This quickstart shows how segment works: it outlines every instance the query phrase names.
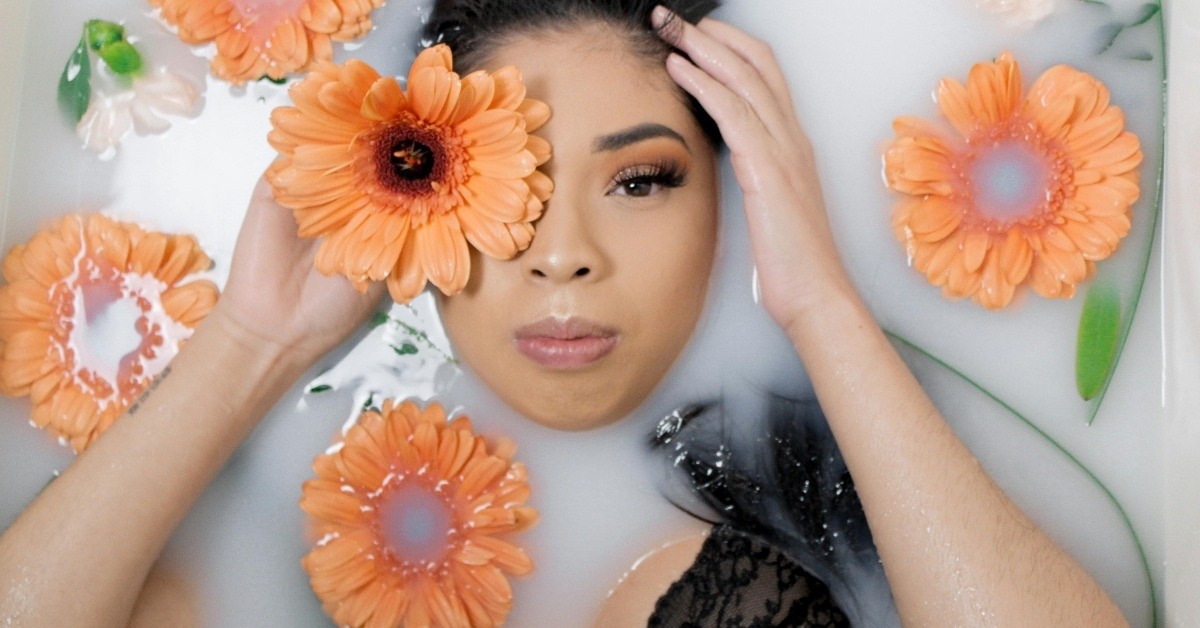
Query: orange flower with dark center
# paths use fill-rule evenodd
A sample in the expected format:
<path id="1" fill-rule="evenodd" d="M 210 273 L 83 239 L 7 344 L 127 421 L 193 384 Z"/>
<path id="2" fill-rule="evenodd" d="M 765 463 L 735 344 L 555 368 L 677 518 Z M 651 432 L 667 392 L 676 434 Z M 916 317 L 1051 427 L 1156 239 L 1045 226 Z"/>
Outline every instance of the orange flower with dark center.
<path id="1" fill-rule="evenodd" d="M 238 85 L 267 76 L 278 81 L 290 73 L 304 71 L 314 62 L 332 59 L 332 41 L 346 42 L 356 40 L 371 30 L 370 11 L 383 5 L 384 0 L 149 0 L 152 5 L 161 9 L 162 18 L 178 29 L 180 40 L 193 45 L 215 42 L 216 53 L 211 66 L 214 76 Z"/>
<path id="2" fill-rule="evenodd" d="M 212 282 L 200 280 L 184 283 L 189 275 L 208 269 L 212 264 L 193 237 L 144 231 L 139 227 L 95 214 L 61 218 L 26 243 L 14 246 L 2 264 L 6 285 L 0 287 L 0 392 L 13 396 L 31 395 L 33 422 L 82 451 L 130 405 L 178 352 L 179 346 L 214 305 L 219 291 Z"/>
<path id="3" fill-rule="evenodd" d="M 938 107 L 959 135 L 912 117 L 898 118 L 893 125 L 897 137 L 885 154 L 885 175 L 890 188 L 907 195 L 898 205 L 893 216 L 893 231 L 906 247 L 912 264 L 949 298 L 969 297 L 990 310 L 1009 305 L 1018 287 L 1027 284 L 1047 298 L 1071 298 L 1078 284 L 1094 274 L 1095 262 L 1110 256 L 1131 227 L 1131 206 L 1139 196 L 1137 168 L 1143 159 L 1137 136 L 1124 130 L 1124 112 L 1109 103 L 1109 90 L 1095 77 L 1061 64 L 1042 73 L 1025 98 L 1018 65 L 1007 52 L 994 62 L 974 65 L 965 84 L 944 78 L 937 88 Z"/>
<path id="4" fill-rule="evenodd" d="M 504 438 L 492 450 L 481 436 L 475 435 L 466 416 L 448 422 L 442 406 L 433 403 L 423 410 L 410 400 L 397 404 L 388 400 L 380 411 L 368 410 L 345 435 L 339 450 L 316 457 L 313 467 L 317 477 L 304 483 L 301 506 L 312 518 L 316 547 L 301 561 L 327 613 L 341 626 L 494 626 L 502 623 L 512 606 L 512 591 L 506 575 L 525 575 L 534 567 L 522 549 L 499 537 L 527 529 L 537 521 L 537 511 L 524 505 L 530 494 L 525 466 L 510 461 L 516 446 Z"/>
<path id="5" fill-rule="evenodd" d="M 366 64 L 353 59 L 341 67 L 322 63 L 290 91 L 296 106 L 276 108 L 271 117 L 274 128 L 268 139 L 281 155 L 267 172 L 278 202 L 294 211 L 301 237 L 323 237 L 314 264 L 324 274 L 343 273 L 362 291 L 370 281 L 386 280 L 393 299 L 403 304 L 421 292 L 429 280 L 448 296 L 464 289 L 471 266 L 468 243 L 493 258 L 508 259 L 528 247 L 534 234 L 532 223 L 539 217 L 553 187 L 550 178 L 536 168 L 550 158 L 550 144 L 531 133 L 547 121 L 550 111 L 544 103 L 528 98 L 518 70 L 510 66 L 491 73 L 475 72 L 461 78 L 453 72 L 450 50 L 443 44 L 422 51 L 409 72 L 407 94 L 393 77 L 382 77 Z"/>

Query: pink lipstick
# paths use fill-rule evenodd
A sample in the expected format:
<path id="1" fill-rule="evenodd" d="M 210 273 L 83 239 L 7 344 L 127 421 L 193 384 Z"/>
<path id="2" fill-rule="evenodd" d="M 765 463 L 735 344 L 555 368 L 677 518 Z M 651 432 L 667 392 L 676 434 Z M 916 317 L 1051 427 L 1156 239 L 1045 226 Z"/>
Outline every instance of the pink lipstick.
<path id="1" fill-rule="evenodd" d="M 514 341 L 518 351 L 545 368 L 563 370 L 582 368 L 601 359 L 614 349 L 618 341 L 618 334 L 615 330 L 581 318 L 562 319 L 547 317 L 517 329 L 514 335 Z"/>

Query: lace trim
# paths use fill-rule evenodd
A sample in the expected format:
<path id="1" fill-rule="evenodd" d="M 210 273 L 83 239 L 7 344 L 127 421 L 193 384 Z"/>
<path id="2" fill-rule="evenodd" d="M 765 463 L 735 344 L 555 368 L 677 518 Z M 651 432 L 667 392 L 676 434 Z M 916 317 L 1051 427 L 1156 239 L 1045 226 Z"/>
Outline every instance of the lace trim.
<path id="1" fill-rule="evenodd" d="M 706 628 L 711 627 L 730 628 L 787 626 L 806 627 L 843 627 L 851 624 L 833 601 L 826 586 L 781 552 L 757 538 L 723 524 L 716 527 L 705 542 L 694 564 L 660 598 L 648 623 L 650 627 Z"/>

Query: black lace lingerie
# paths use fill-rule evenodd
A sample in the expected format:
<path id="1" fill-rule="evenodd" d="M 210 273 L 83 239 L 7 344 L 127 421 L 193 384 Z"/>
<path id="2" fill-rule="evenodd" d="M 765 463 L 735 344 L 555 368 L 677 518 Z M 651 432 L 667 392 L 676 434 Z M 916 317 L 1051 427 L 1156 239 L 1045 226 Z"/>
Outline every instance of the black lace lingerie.
<path id="1" fill-rule="evenodd" d="M 693 565 L 660 599 L 648 625 L 679 628 L 797 626 L 861 626 L 869 628 L 899 626 L 899 619 L 857 493 L 824 417 L 815 401 L 800 402 L 773 397 L 764 423 L 751 426 L 741 416 L 734 431 L 719 403 L 677 409 L 658 424 L 653 441 L 670 465 L 666 494 L 676 504 L 715 525 Z"/>

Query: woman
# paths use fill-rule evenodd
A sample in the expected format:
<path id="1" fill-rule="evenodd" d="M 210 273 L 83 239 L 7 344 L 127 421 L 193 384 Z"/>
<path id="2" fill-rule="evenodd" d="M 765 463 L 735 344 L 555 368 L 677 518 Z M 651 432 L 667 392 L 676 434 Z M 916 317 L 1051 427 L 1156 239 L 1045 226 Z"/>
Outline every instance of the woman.
<path id="1" fill-rule="evenodd" d="M 678 354 L 698 317 L 715 237 L 715 145 L 683 94 L 690 95 L 720 127 L 742 190 L 764 307 L 789 337 L 805 365 L 857 487 L 902 620 L 908 625 L 1125 625 L 1119 611 L 1087 573 L 1030 522 L 991 481 L 930 403 L 853 290 L 831 239 L 811 148 L 795 116 L 786 84 L 767 47 L 729 26 L 707 18 L 695 25 L 672 19 L 670 11 L 602 2 L 514 2 L 512 6 L 568 7 L 539 21 L 515 20 L 506 28 L 479 29 L 482 53 L 458 55 L 462 65 L 521 67 L 532 96 L 549 102 L 555 115 L 543 132 L 556 151 L 549 168 L 557 186 L 530 249 L 509 262 L 480 259 L 465 294 L 441 301 L 449 333 L 464 358 L 501 397 L 537 420 L 570 430 L 613 422 L 641 402 Z M 260 184 L 245 219 L 228 284 L 217 306 L 156 385 L 34 502 L 0 539 L 0 584 L 6 592 L 0 616 L 17 625 L 122 625 L 145 606 L 139 597 L 165 541 L 232 452 L 301 373 L 365 321 L 382 292 L 379 285 L 360 295 L 341 277 L 323 277 L 310 268 L 315 242 L 296 239 L 294 221 Z M 702 539 L 692 538 L 652 557 L 618 593 L 601 621 L 612 623 L 648 618 L 659 594 L 694 561 Z M 647 299 L 667 285 L 678 312 L 635 309 L 643 294 L 592 292 L 624 268 L 642 271 Z M 494 297 L 512 304 L 514 296 L 529 306 L 487 333 L 468 331 L 496 312 Z M 657 32 L 676 49 L 661 63 L 662 46 L 646 43 Z M 676 236 L 686 245 L 638 258 Z M 474 2 L 459 6 L 467 19 L 490 3 Z M 606 359 L 623 356 L 621 368 L 609 370 Z"/>

